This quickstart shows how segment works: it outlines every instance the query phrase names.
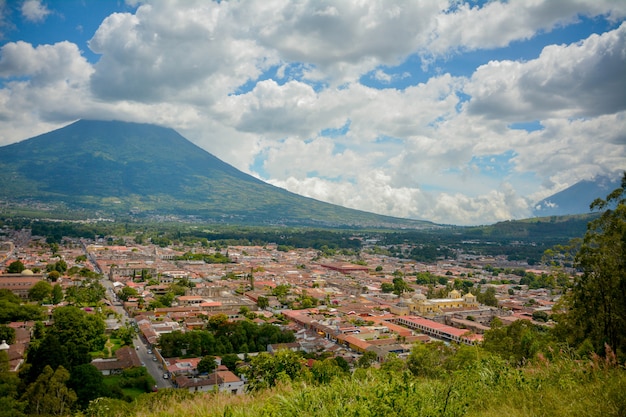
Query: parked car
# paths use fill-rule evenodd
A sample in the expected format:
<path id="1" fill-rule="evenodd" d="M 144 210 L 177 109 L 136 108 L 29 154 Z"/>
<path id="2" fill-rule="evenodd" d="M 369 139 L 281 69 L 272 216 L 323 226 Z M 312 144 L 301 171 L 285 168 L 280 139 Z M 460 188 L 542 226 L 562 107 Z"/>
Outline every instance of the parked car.
<path id="1" fill-rule="evenodd" d="M 169 377 L 170 376 L 166 373 L 163 374 L 163 379 L 168 379 Z"/>

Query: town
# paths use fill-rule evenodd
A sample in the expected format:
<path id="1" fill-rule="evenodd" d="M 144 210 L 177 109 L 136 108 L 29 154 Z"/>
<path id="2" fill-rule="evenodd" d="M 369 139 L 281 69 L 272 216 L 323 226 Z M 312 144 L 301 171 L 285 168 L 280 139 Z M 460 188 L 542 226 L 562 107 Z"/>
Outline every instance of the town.
<path id="1" fill-rule="evenodd" d="M 442 259 L 429 263 L 397 258 L 374 241 L 364 241 L 359 252 L 293 248 L 271 243 L 255 246 L 211 246 L 204 242 L 182 245 L 161 245 L 126 236 L 83 238 L 63 238 L 60 243 L 48 243 L 45 236 L 32 235 L 29 229 L 14 230 L 4 226 L 0 243 L 0 289 L 8 290 L 25 302 L 44 307 L 44 325 L 49 326 L 56 308 L 72 305 L 105 319 L 108 351 L 94 356 L 91 363 L 104 376 L 118 375 L 126 369 L 144 367 L 155 382 L 152 390 L 175 388 L 198 392 L 217 391 L 244 394 L 250 381 L 238 366 L 261 352 L 273 353 L 283 350 L 299 352 L 312 363 L 317 358 L 338 357 L 350 367 L 383 364 L 389 357 L 406 359 L 415 343 L 439 342 L 470 345 L 478 345 L 494 321 L 505 326 L 522 319 L 541 326 L 551 326 L 552 308 L 560 297 L 559 282 L 566 278 L 549 269 L 511 261 L 503 256 L 490 257 L 457 253 L 454 259 Z M 7 351 L 10 371 L 17 372 L 22 368 L 36 323 L 33 319 L 5 323 L 14 331 L 12 340 L 3 340 L 0 350 Z M 218 337 L 220 326 L 252 323 L 264 333 L 256 340 L 237 327 L 244 340 L 235 340 L 232 331 L 226 343 Z M 185 336 L 212 328 L 217 342 L 211 349 L 216 355 L 201 355 L 202 349 L 194 348 Z M 114 339 L 127 340 L 116 344 L 108 345 Z M 84 295 L 88 287 L 92 298 Z"/>

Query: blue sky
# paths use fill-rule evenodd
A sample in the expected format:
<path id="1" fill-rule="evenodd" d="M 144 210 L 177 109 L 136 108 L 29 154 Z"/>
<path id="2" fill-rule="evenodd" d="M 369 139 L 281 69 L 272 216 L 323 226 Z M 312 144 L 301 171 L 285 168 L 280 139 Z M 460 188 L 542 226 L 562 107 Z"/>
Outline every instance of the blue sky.
<path id="1" fill-rule="evenodd" d="M 198 145 L 241 170 L 296 193 L 348 207 L 400 217 L 424 219 L 447 224 L 482 224 L 531 216 L 534 203 L 577 182 L 601 175 L 616 176 L 626 167 L 626 23 L 626 2 L 609 0 L 459 1 L 434 0 L 427 2 L 267 0 L 260 2 L 185 0 L 178 1 L 0 0 L 0 145 L 16 142 L 63 126 L 81 118 L 146 122 L 172 127 Z"/>

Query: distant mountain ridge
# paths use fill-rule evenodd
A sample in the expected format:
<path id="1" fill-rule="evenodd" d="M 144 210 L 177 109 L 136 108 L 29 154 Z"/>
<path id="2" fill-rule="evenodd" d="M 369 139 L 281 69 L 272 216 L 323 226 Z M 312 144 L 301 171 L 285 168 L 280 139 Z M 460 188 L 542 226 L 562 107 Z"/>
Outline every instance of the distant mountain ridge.
<path id="1" fill-rule="evenodd" d="M 295 194 L 271 185 L 240 171 L 190 142 L 173 129 L 147 124 L 113 121 L 80 120 L 63 128 L 0 148 L 0 199 L 14 201 L 24 200 L 64 205 L 70 209 L 95 211 L 118 216 L 140 216 L 169 215 L 195 217 L 209 221 L 222 221 L 238 223 L 344 226 L 352 225 L 359 226 L 422 227 L 433 223 L 383 216 L 333 205 Z"/>
<path id="2" fill-rule="evenodd" d="M 603 198 L 615 189 L 620 187 L 620 178 L 611 179 L 609 176 L 600 176 L 592 180 L 583 180 L 547 198 L 540 201 L 534 206 L 533 215 L 538 217 L 549 216 L 560 216 L 590 213 L 590 204 L 597 198 Z"/>

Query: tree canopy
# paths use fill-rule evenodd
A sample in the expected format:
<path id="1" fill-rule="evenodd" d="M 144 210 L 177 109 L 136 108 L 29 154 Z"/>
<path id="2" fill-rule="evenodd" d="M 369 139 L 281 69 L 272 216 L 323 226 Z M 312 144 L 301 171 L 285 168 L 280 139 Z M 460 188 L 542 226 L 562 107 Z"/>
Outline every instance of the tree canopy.
<path id="1" fill-rule="evenodd" d="M 229 353 L 243 353 L 265 351 L 269 344 L 294 342 L 295 338 L 292 331 L 284 331 L 276 326 L 269 324 L 258 325 L 248 320 L 237 322 L 230 322 L 225 315 L 225 319 L 213 323 L 209 322 L 208 330 L 197 330 L 183 333 L 179 331 L 161 335 L 159 342 L 164 357 L 173 357 L 177 356 L 196 357 L 210 355 L 223 355 Z M 220 318 L 220 314 L 211 318 Z"/>
<path id="2" fill-rule="evenodd" d="M 569 341 L 576 343 L 586 342 L 591 344 L 596 353 L 603 353 L 607 345 L 623 359 L 626 354 L 626 171 L 621 182 L 621 187 L 613 191 L 604 199 L 595 199 L 590 208 L 602 210 L 601 216 L 590 222 L 582 243 L 575 259 L 575 264 L 583 273 L 575 277 L 572 287 L 566 296 L 566 306 L 569 312 L 563 318 L 560 325 L 565 326 Z"/>
<path id="3" fill-rule="evenodd" d="M 242 369 L 244 374 L 248 380 L 248 389 L 252 391 L 275 386 L 278 381 L 283 380 L 291 381 L 301 377 L 304 369 L 302 356 L 297 353 L 287 349 L 282 349 L 273 354 L 263 352 L 256 356 L 252 357 L 249 364 Z"/>
<path id="4" fill-rule="evenodd" d="M 202 358 L 199 362 L 197 366 L 197 372 L 201 374 L 208 373 L 206 374 L 211 373 L 217 368 L 217 364 L 214 356 L 210 355 L 207 355 Z"/>
<path id="5" fill-rule="evenodd" d="M 54 372 L 50 366 L 46 366 L 37 378 L 35 382 L 29 385 L 23 397 L 27 405 L 27 411 L 32 415 L 66 415 L 71 409 L 72 405 L 76 402 L 77 398 L 75 392 L 67 387 L 66 384 L 70 377 L 69 372 L 60 365 Z"/>
<path id="6" fill-rule="evenodd" d="M 37 282 L 34 286 L 29 289 L 28 294 L 29 299 L 35 301 L 41 302 L 51 296 L 52 290 L 52 285 L 48 282 L 44 280 Z"/>
<path id="7" fill-rule="evenodd" d="M 30 304 L 23 304 L 20 298 L 7 289 L 0 289 L 0 323 L 8 323 L 14 321 L 18 321 L 39 320 L 43 319 L 43 312 L 41 306 Z"/>
<path id="8" fill-rule="evenodd" d="M 25 268 L 24 264 L 19 260 L 17 260 L 10 263 L 7 268 L 7 273 L 21 273 Z"/>

